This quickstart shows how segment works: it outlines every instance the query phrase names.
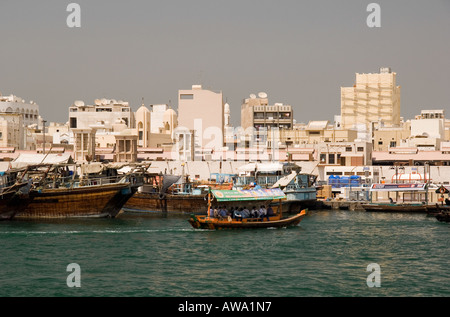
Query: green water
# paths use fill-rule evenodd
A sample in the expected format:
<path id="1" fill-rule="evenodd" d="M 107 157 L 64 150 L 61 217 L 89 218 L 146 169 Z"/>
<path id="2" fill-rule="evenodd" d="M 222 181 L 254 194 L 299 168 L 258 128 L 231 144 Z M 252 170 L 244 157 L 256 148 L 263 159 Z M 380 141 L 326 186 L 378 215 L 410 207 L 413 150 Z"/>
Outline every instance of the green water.
<path id="1" fill-rule="evenodd" d="M 449 248 L 450 226 L 423 214 L 396 214 L 343 211 L 311 211 L 297 227 L 282 229 L 267 229 L 232 231 L 204 231 L 191 229 L 186 216 L 176 216 L 124 214 L 115 219 L 92 219 L 61 221 L 0 222 L 0 296 L 143 296 L 147 297 L 226 296 L 290 297 L 319 296 L 450 296 Z M 367 280 L 369 273 L 366 269 L 370 263 L 380 264 L 381 287 L 367 287 Z M 66 281 L 69 274 L 66 267 L 71 263 L 77 263 L 81 269 L 80 277 L 81 287 L 68 287 Z"/>

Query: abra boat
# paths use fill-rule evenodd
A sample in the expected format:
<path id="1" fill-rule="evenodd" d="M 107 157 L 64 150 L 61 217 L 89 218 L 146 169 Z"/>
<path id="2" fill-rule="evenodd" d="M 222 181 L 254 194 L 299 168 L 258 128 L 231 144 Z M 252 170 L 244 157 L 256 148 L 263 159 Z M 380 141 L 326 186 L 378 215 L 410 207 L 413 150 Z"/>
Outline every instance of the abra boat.
<path id="1" fill-rule="evenodd" d="M 25 171 L 22 169 L 10 169 L 0 174 L 0 220 L 12 220 L 17 213 L 28 205 L 32 198 L 29 197 L 29 192 L 31 185 L 28 181 L 22 179 L 19 175 Z"/>
<path id="2" fill-rule="evenodd" d="M 29 174 L 30 179 L 34 180 L 32 188 L 29 193 L 31 200 L 28 205 L 17 213 L 15 218 L 20 219 L 53 218 L 105 217 L 116 217 L 128 199 L 136 192 L 138 187 L 142 185 L 138 174 L 131 172 L 121 176 L 104 177 L 100 176 L 96 178 L 90 177 L 86 178 L 81 175 L 77 178 L 75 175 L 75 170 L 69 171 L 69 166 L 56 165 L 46 166 L 41 165 L 35 167 L 32 173 Z"/>
<path id="3" fill-rule="evenodd" d="M 278 228 L 282 227 L 295 226 L 299 224 L 306 214 L 306 210 L 302 210 L 300 213 L 283 219 L 281 201 L 287 198 L 281 189 L 261 189 L 259 190 L 212 190 L 208 197 L 208 214 L 201 216 L 192 214 L 188 222 L 196 229 L 208 229 L 212 230 L 229 229 L 246 229 L 269 228 Z M 274 215 L 270 216 L 268 220 L 265 218 L 238 218 L 230 216 L 226 217 L 216 216 L 211 216 L 211 211 L 214 204 L 220 204 L 228 208 L 247 207 L 251 208 L 250 206 L 262 203 L 266 206 L 270 206 L 274 211 Z M 278 199 L 278 203 L 273 202 Z"/>

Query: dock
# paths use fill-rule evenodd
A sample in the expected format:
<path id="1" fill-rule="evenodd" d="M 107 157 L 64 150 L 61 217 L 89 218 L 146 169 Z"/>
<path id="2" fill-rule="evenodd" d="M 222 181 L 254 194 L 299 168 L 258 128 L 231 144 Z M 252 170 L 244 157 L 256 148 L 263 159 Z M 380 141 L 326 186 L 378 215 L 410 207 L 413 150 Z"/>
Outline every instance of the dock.
<path id="1" fill-rule="evenodd" d="M 320 209 L 348 210 L 353 211 L 361 211 L 365 209 L 363 208 L 362 207 L 362 202 L 358 201 L 333 200 L 328 201 L 324 200 L 318 200 L 317 203 L 317 208 Z"/>

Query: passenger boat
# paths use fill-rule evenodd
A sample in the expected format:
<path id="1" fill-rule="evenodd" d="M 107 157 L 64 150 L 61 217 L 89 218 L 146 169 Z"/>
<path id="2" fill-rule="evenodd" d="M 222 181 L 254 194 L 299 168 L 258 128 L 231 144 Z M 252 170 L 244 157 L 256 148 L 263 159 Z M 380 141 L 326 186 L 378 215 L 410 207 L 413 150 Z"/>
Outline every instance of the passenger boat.
<path id="1" fill-rule="evenodd" d="M 245 229 L 268 228 L 278 228 L 282 227 L 295 226 L 299 224 L 306 214 L 306 209 L 297 214 L 286 218 L 282 217 L 282 206 L 281 201 L 287 198 L 281 189 L 261 189 L 259 190 L 212 190 L 208 195 L 208 214 L 200 216 L 193 213 L 188 221 L 194 229 L 208 229 L 212 230 L 229 229 Z M 221 204 L 231 209 L 233 207 L 249 207 L 253 205 L 262 203 L 266 206 L 270 206 L 274 211 L 274 215 L 262 218 L 240 218 L 230 216 L 226 217 L 216 216 L 211 215 L 214 204 Z M 278 203 L 274 203 L 278 199 Z"/>
<path id="2" fill-rule="evenodd" d="M 33 171 L 28 171 L 28 178 L 33 181 L 32 188 L 29 193 L 31 200 L 26 207 L 19 211 L 14 218 L 19 219 L 56 218 L 101 217 L 116 217 L 119 213 L 126 202 L 137 190 L 142 184 L 138 173 L 132 172 L 122 175 L 107 177 L 98 174 L 96 178 L 80 175 L 76 177 L 75 170 L 70 170 L 68 165 L 40 165 L 34 167 Z"/>
<path id="3" fill-rule="evenodd" d="M 28 205 L 31 200 L 29 193 L 31 185 L 27 180 L 24 180 L 18 175 L 23 173 L 25 169 L 10 169 L 0 174 L 0 220 L 9 220 L 13 218 L 17 213 Z"/>
<path id="4" fill-rule="evenodd" d="M 427 184 L 418 183 L 416 184 L 372 184 L 370 190 L 372 202 L 361 205 L 364 210 L 370 212 L 411 212 L 428 213 L 436 209 L 435 205 L 427 204 Z M 379 195 L 381 192 L 391 202 L 380 202 L 377 197 L 376 202 L 373 202 L 374 195 Z"/>
<path id="5" fill-rule="evenodd" d="M 254 186 L 264 188 L 281 188 L 287 197 L 283 202 L 283 211 L 290 213 L 296 213 L 301 209 L 314 207 L 317 201 L 317 190 L 315 183 L 317 176 L 305 173 L 301 173 L 301 167 L 293 163 L 275 163 L 250 163 L 241 167 L 235 181 L 233 189 L 248 189 Z"/>

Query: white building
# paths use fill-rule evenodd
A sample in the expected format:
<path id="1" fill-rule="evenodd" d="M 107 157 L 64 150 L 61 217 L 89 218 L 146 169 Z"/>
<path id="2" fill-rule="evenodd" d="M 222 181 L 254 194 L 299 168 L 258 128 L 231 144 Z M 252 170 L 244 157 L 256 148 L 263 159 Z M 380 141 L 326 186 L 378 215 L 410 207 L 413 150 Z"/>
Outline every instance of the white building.
<path id="1" fill-rule="evenodd" d="M 105 130 L 112 130 L 113 126 L 118 120 L 122 120 L 128 128 L 134 128 L 134 115 L 130 107 L 128 102 L 121 101 L 117 101 L 113 99 L 96 99 L 93 105 L 85 105 L 83 101 L 75 101 L 73 105 L 69 107 L 69 126 L 71 130 L 76 128 L 81 129 L 90 128 L 91 126 L 100 124 L 103 125 Z"/>
<path id="2" fill-rule="evenodd" d="M 31 100 L 28 104 L 22 98 L 12 95 L 6 96 L 2 96 L 0 92 L 0 113 L 11 113 L 22 114 L 23 120 L 23 124 L 25 127 L 33 124 L 40 125 L 39 118 L 39 106 Z"/>

